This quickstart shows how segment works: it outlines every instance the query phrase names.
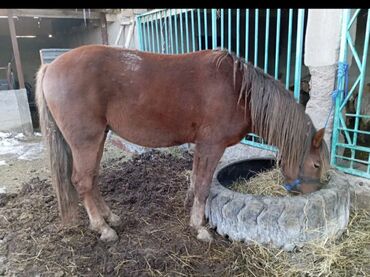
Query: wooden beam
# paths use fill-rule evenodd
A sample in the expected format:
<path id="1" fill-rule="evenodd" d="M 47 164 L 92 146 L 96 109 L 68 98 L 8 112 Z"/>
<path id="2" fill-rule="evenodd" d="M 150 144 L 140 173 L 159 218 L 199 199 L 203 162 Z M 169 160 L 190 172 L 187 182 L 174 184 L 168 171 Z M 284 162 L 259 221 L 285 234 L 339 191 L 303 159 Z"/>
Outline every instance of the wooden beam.
<path id="1" fill-rule="evenodd" d="M 66 18 L 75 19 L 82 19 L 87 18 L 85 19 L 100 20 L 100 12 L 92 11 L 88 12 L 87 8 L 84 16 L 83 9 L 77 9 L 79 10 L 73 9 L 13 9 L 13 16 L 24 17 L 29 17 L 52 18 L 61 18 L 68 19 Z M 0 16 L 8 16 L 7 11 L 4 9 L 0 9 Z"/>
<path id="2" fill-rule="evenodd" d="M 109 44 L 108 39 L 107 22 L 105 13 L 101 12 L 100 15 L 100 24 L 101 28 L 102 42 L 104 45 L 108 45 Z"/>
<path id="3" fill-rule="evenodd" d="M 20 57 L 19 49 L 16 36 L 16 32 L 14 23 L 13 14 L 11 9 L 8 9 L 8 20 L 10 33 L 15 60 L 17 73 L 18 78 L 19 86 L 21 89 L 25 88 L 23 73 Z"/>

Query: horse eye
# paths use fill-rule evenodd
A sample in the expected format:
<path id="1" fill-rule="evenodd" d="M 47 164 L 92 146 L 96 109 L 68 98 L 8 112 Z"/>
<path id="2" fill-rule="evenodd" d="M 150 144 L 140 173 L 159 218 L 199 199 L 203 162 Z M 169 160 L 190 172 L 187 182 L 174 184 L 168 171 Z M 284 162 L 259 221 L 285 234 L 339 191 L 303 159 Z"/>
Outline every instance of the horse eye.
<path id="1" fill-rule="evenodd" d="M 314 167 L 317 169 L 320 168 L 320 164 L 314 163 Z"/>

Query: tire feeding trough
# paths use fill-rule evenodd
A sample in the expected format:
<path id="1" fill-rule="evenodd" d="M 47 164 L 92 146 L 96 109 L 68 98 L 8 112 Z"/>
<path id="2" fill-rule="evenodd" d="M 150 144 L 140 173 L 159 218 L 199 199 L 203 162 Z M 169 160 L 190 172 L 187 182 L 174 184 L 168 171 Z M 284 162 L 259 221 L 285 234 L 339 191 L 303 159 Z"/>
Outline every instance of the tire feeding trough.
<path id="1" fill-rule="evenodd" d="M 252 161 L 248 160 L 244 160 L 237 162 L 234 164 L 223 168 L 218 175 L 218 181 L 231 190 L 242 193 L 265 195 L 274 196 L 288 196 L 289 193 L 283 185 L 284 181 L 284 177 L 281 169 L 277 167 L 274 159 L 256 159 Z"/>
<path id="2" fill-rule="evenodd" d="M 350 198 L 347 181 L 342 177 L 334 173 L 330 175 L 330 179 L 327 185 L 319 191 L 302 195 L 274 196 L 243 193 L 231 190 L 230 186 L 240 178 L 249 179 L 258 173 L 270 170 L 275 166 L 275 160 L 267 158 L 247 159 L 232 162 L 225 162 L 220 164 L 213 177 L 211 189 L 207 202 L 205 213 L 211 227 L 216 229 L 219 234 L 236 241 L 243 241 L 247 243 L 255 242 L 287 250 L 292 250 L 296 247 L 301 247 L 307 242 L 319 239 L 331 238 L 340 236 L 347 226 L 349 218 Z"/>

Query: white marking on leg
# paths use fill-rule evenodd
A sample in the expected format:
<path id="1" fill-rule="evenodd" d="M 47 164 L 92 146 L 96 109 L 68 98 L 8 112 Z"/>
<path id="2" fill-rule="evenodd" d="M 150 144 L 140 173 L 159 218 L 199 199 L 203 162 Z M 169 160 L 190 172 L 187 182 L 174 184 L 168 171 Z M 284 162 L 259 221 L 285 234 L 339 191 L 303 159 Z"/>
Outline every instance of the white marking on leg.
<path id="1" fill-rule="evenodd" d="M 204 219 L 204 207 L 202 210 L 202 206 L 201 204 L 197 198 L 194 198 L 193 206 L 191 211 L 190 226 L 196 229 L 197 230 L 202 226 Z"/>
<path id="2" fill-rule="evenodd" d="M 107 219 L 107 220 L 111 226 L 119 226 L 121 224 L 121 220 L 119 216 L 111 212 Z"/>

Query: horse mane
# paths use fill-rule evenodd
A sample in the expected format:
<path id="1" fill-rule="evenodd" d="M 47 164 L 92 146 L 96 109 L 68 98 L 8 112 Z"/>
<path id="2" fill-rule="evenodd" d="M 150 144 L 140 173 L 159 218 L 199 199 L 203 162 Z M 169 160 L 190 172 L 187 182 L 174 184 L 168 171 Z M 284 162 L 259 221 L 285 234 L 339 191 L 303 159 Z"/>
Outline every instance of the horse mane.
<path id="1" fill-rule="evenodd" d="M 233 66 L 233 78 L 234 88 L 239 95 L 238 100 L 238 104 L 243 103 L 245 107 L 248 103 L 251 114 L 252 131 L 263 138 L 269 144 L 274 145 L 279 148 L 278 160 L 280 160 L 289 168 L 300 167 L 310 148 L 311 143 L 316 130 L 310 118 L 305 112 L 303 106 L 297 103 L 291 93 L 285 88 L 281 82 L 275 79 L 250 63 L 246 63 L 243 59 L 238 57 L 234 54 L 220 49 L 213 50 L 218 53 L 216 60 L 217 69 L 225 59 L 231 59 Z M 323 163 L 328 152 L 326 147 L 326 151 L 320 151 L 320 156 Z"/>

